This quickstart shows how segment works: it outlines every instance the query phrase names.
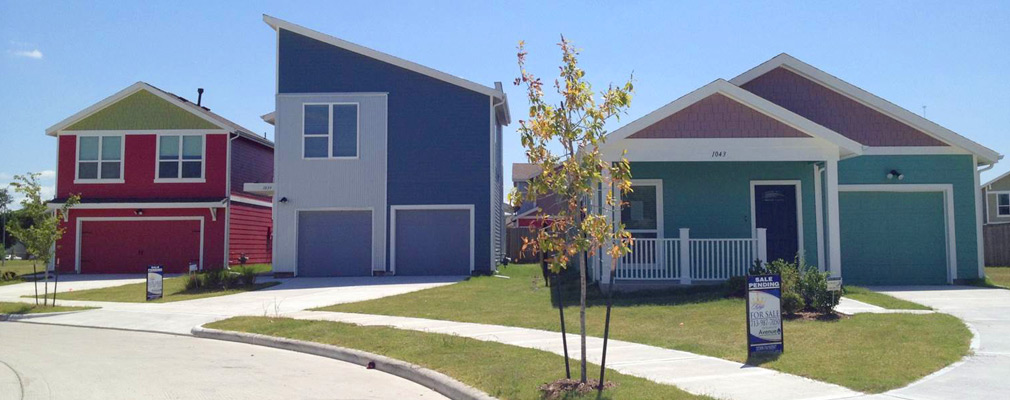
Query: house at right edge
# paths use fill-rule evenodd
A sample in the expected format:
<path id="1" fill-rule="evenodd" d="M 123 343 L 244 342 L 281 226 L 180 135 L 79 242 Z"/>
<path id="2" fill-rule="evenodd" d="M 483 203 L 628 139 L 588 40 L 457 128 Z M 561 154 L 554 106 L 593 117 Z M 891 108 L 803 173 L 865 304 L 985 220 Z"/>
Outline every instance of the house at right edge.
<path id="1" fill-rule="evenodd" d="M 712 82 L 610 133 L 601 152 L 615 162 L 626 148 L 632 171 L 634 191 L 621 200 L 627 205 L 612 216 L 636 237 L 633 253 L 617 261 L 616 283 L 665 281 L 686 284 L 718 281 L 745 274 L 752 261 L 799 258 L 851 284 L 872 285 L 945 284 L 984 277 L 982 232 L 983 199 L 979 190 L 979 172 L 1003 158 L 999 153 L 784 53 L 732 79 Z M 590 269 L 597 279 L 608 285 L 610 259 L 594 258 Z M 604 190 L 592 202 L 601 204 Z"/>

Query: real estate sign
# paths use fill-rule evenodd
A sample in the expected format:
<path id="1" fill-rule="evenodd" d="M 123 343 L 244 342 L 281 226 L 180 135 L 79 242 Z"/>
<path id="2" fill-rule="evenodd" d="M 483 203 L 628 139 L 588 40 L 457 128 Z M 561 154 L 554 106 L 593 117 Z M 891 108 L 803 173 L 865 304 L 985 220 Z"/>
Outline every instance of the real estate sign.
<path id="1" fill-rule="evenodd" d="M 151 265 L 147 267 L 146 300 L 149 301 L 159 299 L 163 297 L 163 266 L 157 265 Z"/>
<path id="2" fill-rule="evenodd" d="M 784 349 L 782 320 L 780 304 L 781 292 L 781 277 L 777 275 L 756 275 L 747 277 L 747 298 L 748 354 L 775 352 L 781 353 Z"/>

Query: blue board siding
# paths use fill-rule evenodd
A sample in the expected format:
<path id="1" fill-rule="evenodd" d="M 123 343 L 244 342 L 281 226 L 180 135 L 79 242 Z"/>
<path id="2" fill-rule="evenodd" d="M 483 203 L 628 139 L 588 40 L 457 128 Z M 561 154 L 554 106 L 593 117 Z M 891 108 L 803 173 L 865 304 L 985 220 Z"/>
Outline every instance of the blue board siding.
<path id="1" fill-rule="evenodd" d="M 973 279 L 978 277 L 978 261 L 975 204 L 974 167 L 971 155 L 899 155 L 895 156 L 861 156 L 839 162 L 839 184 L 952 184 L 953 188 L 957 259 L 957 279 Z M 897 170 L 905 176 L 901 181 L 886 178 L 887 173 L 892 170 Z"/>
<path id="2" fill-rule="evenodd" d="M 278 90 L 280 94 L 305 93 L 388 92 L 388 144 L 387 205 L 472 204 L 475 208 L 475 271 L 488 272 L 492 266 L 491 259 L 491 168 L 500 166 L 491 161 L 490 137 L 491 117 L 489 96 L 386 63 L 281 29 L 280 34 Z"/>
<path id="3" fill-rule="evenodd" d="M 806 162 L 632 162 L 631 167 L 633 179 L 663 179 L 664 225 L 664 237 L 678 237 L 678 228 L 690 228 L 692 238 L 751 238 L 751 215 L 750 182 L 756 180 L 801 180 L 801 191 L 805 258 L 808 264 L 819 265 L 817 258 L 815 210 L 812 163 Z"/>

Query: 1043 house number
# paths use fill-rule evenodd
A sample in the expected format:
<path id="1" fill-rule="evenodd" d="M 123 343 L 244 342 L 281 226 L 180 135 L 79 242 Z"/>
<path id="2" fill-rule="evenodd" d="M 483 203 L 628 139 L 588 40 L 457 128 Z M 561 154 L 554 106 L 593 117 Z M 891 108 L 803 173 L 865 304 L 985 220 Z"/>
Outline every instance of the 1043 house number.
<path id="1" fill-rule="evenodd" d="M 727 152 L 725 151 L 713 151 L 711 155 L 712 158 L 723 158 L 727 156 Z"/>

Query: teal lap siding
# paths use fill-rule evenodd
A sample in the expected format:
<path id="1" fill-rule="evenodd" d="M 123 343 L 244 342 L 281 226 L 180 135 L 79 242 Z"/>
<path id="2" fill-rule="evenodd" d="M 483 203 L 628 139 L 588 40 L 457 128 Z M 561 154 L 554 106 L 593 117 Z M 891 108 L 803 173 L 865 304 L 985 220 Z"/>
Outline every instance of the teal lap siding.
<path id="1" fill-rule="evenodd" d="M 942 192 L 907 193 L 903 192 L 844 192 L 839 194 L 841 256 L 845 283 L 859 285 L 892 285 L 943 284 L 947 283 L 946 242 L 944 210 L 944 197 Z"/>

